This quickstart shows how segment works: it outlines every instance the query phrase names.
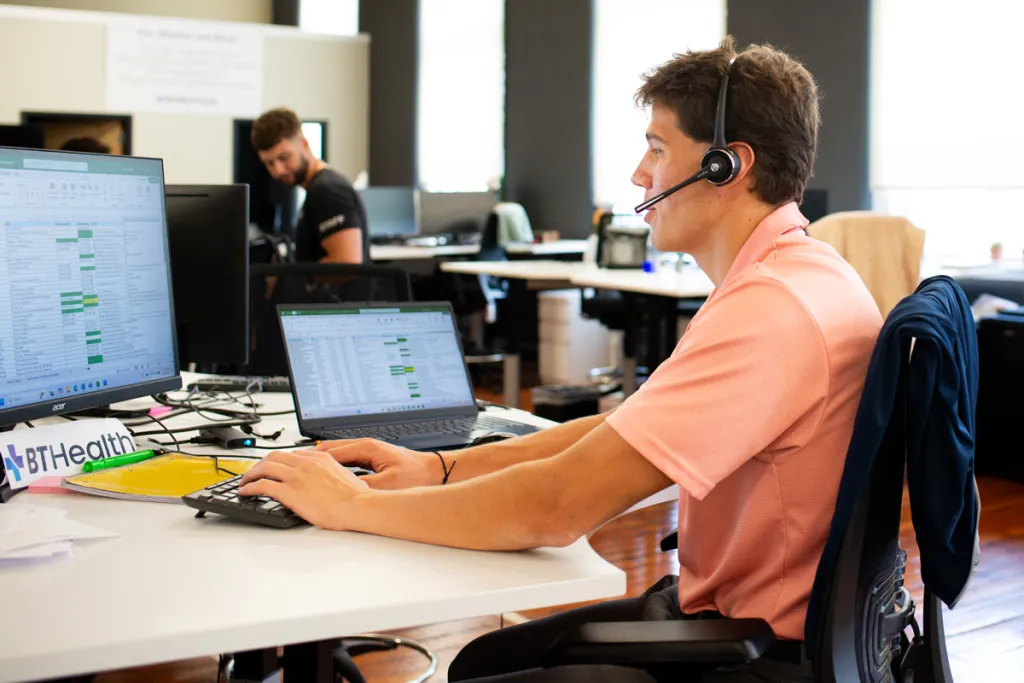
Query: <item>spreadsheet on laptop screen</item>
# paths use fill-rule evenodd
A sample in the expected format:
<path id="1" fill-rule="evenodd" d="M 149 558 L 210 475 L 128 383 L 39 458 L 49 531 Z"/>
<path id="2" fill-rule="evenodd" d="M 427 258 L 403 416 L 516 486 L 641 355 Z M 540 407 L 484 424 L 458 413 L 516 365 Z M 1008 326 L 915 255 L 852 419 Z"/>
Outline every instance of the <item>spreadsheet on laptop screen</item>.
<path id="1" fill-rule="evenodd" d="M 405 306 L 393 308 L 294 309 L 281 311 L 282 326 L 300 413 L 303 420 L 458 407 L 472 405 L 474 400 L 450 309 L 443 307 Z"/>

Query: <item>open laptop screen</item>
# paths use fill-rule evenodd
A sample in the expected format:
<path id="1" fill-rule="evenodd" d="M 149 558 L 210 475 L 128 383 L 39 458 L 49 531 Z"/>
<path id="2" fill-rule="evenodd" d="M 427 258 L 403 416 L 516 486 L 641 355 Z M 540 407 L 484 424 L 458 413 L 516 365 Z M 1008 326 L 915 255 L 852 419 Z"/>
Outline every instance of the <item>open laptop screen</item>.
<path id="1" fill-rule="evenodd" d="M 451 310 L 449 306 L 404 304 L 393 308 L 361 308 L 356 306 L 280 308 L 281 322 L 300 415 L 305 420 L 473 406 L 474 399 Z"/>

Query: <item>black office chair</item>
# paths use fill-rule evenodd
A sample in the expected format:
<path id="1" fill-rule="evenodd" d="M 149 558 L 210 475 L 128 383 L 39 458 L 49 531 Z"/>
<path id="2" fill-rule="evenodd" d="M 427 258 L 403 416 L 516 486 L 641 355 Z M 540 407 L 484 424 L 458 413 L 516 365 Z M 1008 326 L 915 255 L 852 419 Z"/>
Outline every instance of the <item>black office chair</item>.
<path id="1" fill-rule="evenodd" d="M 816 624 L 810 649 L 815 681 L 822 683 L 953 683 L 945 645 L 941 602 L 926 585 L 924 593 L 922 634 L 915 617 L 915 603 L 903 584 L 906 554 L 898 545 L 907 450 L 895 444 L 893 457 L 878 457 L 858 495 L 845 530 L 833 528 L 829 543 L 840 544 L 836 562 L 820 564 L 807 618 L 809 624 Z M 723 619 L 585 624 L 566 634 L 546 652 L 543 664 L 548 667 L 576 664 L 604 664 L 651 668 L 697 662 L 711 666 L 740 664 L 760 658 L 776 640 L 768 623 L 760 619 Z M 897 402 L 887 420 L 888 430 L 905 422 L 905 408 Z M 905 362 L 899 374 L 900 389 L 906 389 L 909 373 Z M 675 533 L 662 541 L 663 551 L 678 547 Z M 959 348 L 972 349 L 964 330 L 955 341 Z M 973 443 L 975 432 L 973 422 L 967 428 Z M 909 626 L 915 631 L 912 639 L 905 634 Z M 973 485 L 974 474 L 968 473 L 968 486 Z M 976 347 L 972 362 L 977 369 Z"/>
<path id="2" fill-rule="evenodd" d="M 353 302 L 404 302 L 412 300 L 408 274 L 400 268 L 363 264 L 264 263 L 252 265 L 250 269 L 251 343 L 250 361 L 243 374 L 254 376 L 284 376 L 289 373 L 276 308 L 280 304 L 338 303 Z"/>

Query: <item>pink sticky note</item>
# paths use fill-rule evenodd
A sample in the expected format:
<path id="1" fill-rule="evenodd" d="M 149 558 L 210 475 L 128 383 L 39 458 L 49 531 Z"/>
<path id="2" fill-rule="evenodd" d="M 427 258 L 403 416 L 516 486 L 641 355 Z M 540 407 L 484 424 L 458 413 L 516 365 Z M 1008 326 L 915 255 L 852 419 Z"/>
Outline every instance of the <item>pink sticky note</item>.
<path id="1" fill-rule="evenodd" d="M 160 405 L 152 408 L 149 411 L 149 415 L 153 417 L 159 418 L 173 411 L 173 407 Z"/>
<path id="2" fill-rule="evenodd" d="M 29 493 L 72 493 L 71 490 L 63 488 L 61 484 L 63 476 L 47 476 L 30 483 L 27 489 Z"/>

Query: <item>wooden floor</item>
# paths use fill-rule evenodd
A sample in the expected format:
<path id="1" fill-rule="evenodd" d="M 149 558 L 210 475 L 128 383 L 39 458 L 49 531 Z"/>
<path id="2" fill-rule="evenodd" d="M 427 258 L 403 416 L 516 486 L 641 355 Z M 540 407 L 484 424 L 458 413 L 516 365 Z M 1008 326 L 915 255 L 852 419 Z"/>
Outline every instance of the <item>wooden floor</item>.
<path id="1" fill-rule="evenodd" d="M 991 478 L 981 478 L 978 482 L 982 501 L 981 534 L 982 562 L 965 595 L 955 610 L 945 612 L 946 634 L 952 669 L 956 683 L 1019 683 L 1024 680 L 1024 485 Z M 676 527 L 677 504 L 666 503 L 637 511 L 610 523 L 590 539 L 597 552 L 627 573 L 628 595 L 637 595 L 665 574 L 679 570 L 675 554 L 659 552 L 658 541 Z M 445 682 L 447 666 L 461 647 L 478 635 L 527 618 L 537 618 L 572 606 L 437 624 L 395 632 L 426 645 L 439 656 L 438 673 L 430 681 Z M 96 679 L 98 683 L 210 683 L 216 680 L 214 659 L 203 658 L 161 666 L 104 674 Z M 358 662 L 369 683 L 401 683 L 420 673 L 427 662 L 420 655 L 406 651 L 361 656 Z M 907 586 L 919 601 L 922 592 L 916 544 L 906 508 L 900 541 L 911 557 L 906 578 Z M 529 395 L 524 391 L 525 408 L 529 409 Z"/>

